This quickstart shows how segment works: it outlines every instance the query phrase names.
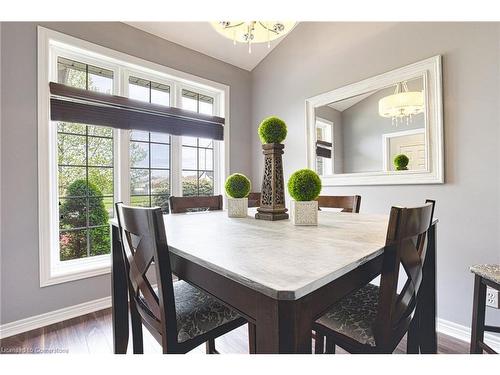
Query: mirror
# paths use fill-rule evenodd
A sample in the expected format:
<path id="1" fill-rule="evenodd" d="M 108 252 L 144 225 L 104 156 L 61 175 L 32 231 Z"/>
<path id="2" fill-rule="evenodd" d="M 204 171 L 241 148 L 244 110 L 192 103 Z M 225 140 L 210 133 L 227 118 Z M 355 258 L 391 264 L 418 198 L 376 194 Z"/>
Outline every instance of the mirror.
<path id="1" fill-rule="evenodd" d="M 317 172 L 322 178 L 324 185 L 439 183 L 443 183 L 442 150 L 442 125 L 440 56 L 402 68 L 306 100 L 308 136 L 308 157 L 309 167 Z"/>

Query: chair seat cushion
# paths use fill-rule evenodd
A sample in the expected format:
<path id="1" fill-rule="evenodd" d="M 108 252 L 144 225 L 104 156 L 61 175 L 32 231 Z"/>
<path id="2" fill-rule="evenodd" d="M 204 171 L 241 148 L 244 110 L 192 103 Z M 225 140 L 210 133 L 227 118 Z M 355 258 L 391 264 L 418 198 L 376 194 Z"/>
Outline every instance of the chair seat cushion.
<path id="1" fill-rule="evenodd" d="M 318 319 L 315 323 L 323 327 L 353 339 L 363 344 L 375 347 L 375 339 L 372 328 L 374 322 L 377 314 L 379 291 L 379 287 L 368 283 L 367 285 L 353 292 L 342 299 L 334 305 L 323 315 Z"/>
<path id="2" fill-rule="evenodd" d="M 183 342 L 208 332 L 216 328 L 241 317 L 233 310 L 227 307 L 213 297 L 199 289 L 183 281 L 173 282 L 176 308 L 178 342 Z"/>

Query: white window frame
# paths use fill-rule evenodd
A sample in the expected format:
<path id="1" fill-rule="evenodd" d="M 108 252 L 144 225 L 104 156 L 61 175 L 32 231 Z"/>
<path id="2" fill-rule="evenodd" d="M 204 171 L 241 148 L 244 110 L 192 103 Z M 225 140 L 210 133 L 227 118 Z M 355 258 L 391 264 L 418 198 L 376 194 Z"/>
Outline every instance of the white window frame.
<path id="1" fill-rule="evenodd" d="M 331 169 L 328 174 L 329 175 L 334 173 L 334 168 L 335 162 L 334 155 L 335 151 L 334 144 L 335 143 L 334 136 L 334 123 L 331 121 L 317 116 L 315 122 L 316 120 L 315 124 L 316 128 L 321 127 L 319 128 L 325 129 L 329 128 L 330 130 L 330 136 L 332 145 L 331 150 L 331 162 L 330 160 L 331 166 L 330 170 Z"/>
<path id="2" fill-rule="evenodd" d="M 38 77 L 38 199 L 39 218 L 39 257 L 40 287 L 111 273 L 111 259 L 110 254 L 61 262 L 59 258 L 59 230 L 57 174 L 57 129 L 50 125 L 50 102 L 49 81 L 57 81 L 57 56 L 61 55 L 68 58 L 112 70 L 114 74 L 113 85 L 113 93 L 124 96 L 128 89 L 128 76 L 135 74 L 156 82 L 169 84 L 171 88 L 170 100 L 175 106 L 180 100 L 177 95 L 181 87 L 214 97 L 215 114 L 225 118 L 224 135 L 224 142 L 215 142 L 214 155 L 217 165 L 214 165 L 214 192 L 219 195 L 225 179 L 229 174 L 229 144 L 230 136 L 229 109 L 230 87 L 226 85 L 183 72 L 82 40 L 39 26 L 38 31 L 38 51 L 37 55 Z M 113 133 L 114 145 L 114 200 L 129 202 L 129 131 L 115 129 Z M 181 195 L 181 154 L 180 137 L 171 135 L 171 195 Z"/>

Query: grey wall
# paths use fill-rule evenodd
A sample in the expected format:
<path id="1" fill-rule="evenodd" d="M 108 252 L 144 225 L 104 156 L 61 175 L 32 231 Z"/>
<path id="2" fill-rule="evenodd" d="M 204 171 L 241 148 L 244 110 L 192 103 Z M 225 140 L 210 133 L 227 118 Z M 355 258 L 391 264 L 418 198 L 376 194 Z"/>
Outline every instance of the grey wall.
<path id="1" fill-rule="evenodd" d="M 37 92 L 36 86 L 37 70 L 37 23 L 7 23 L 1 25 L 1 122 L 1 218 L 2 226 L 0 270 L 1 274 L 0 325 L 9 322 L 110 295 L 110 277 L 107 275 L 41 288 L 39 284 L 37 193 Z M 230 85 L 231 140 L 231 172 L 239 171 L 247 174 L 251 173 L 250 145 L 248 141 L 250 134 L 250 122 L 251 76 L 249 72 L 230 65 L 120 23 L 44 23 L 43 26 L 119 51 L 179 70 L 222 83 Z"/>
<path id="2" fill-rule="evenodd" d="M 499 115 L 499 55 L 500 27 L 497 23 L 302 23 L 253 70 L 252 122 L 255 134 L 258 123 L 271 114 L 282 117 L 288 123 L 289 135 L 285 141 L 284 170 L 286 180 L 293 171 L 306 166 L 305 99 L 333 89 L 439 54 L 443 55 L 445 154 L 446 185 L 328 187 L 323 190 L 323 194 L 360 194 L 363 198 L 361 212 L 387 213 L 392 204 L 412 205 L 421 203 L 427 198 L 437 199 L 436 215 L 440 221 L 438 228 L 438 316 L 463 325 L 470 325 L 473 278 L 467 269 L 472 263 L 500 263 L 500 159 L 497 152 L 500 148 Z M 253 134 L 253 183 L 260 184 L 263 165 L 260 147 L 257 136 Z"/>
<path id="3" fill-rule="evenodd" d="M 389 133 L 406 130 L 416 129 L 425 127 L 425 121 L 424 114 L 419 114 L 413 117 L 412 122 L 408 124 L 405 122 L 397 127 L 393 125 L 391 119 L 381 117 L 378 113 L 378 103 L 380 99 L 394 93 L 394 87 L 383 89 L 378 91 L 343 111 L 341 119 L 343 139 L 343 161 L 344 173 L 371 172 L 375 172 L 384 170 L 383 161 L 382 135 Z M 408 83 L 409 91 L 422 91 L 422 80 L 418 80 L 418 82 L 414 81 Z"/>

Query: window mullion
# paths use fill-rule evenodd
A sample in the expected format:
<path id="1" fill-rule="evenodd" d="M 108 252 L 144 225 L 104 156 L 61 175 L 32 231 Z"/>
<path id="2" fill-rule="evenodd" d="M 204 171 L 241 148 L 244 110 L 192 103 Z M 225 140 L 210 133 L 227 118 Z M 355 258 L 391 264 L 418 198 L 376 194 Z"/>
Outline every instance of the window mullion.
<path id="1" fill-rule="evenodd" d="M 174 196 L 181 196 L 182 194 L 181 180 L 182 172 L 181 170 L 182 166 L 182 155 L 181 136 L 171 136 L 171 159 L 170 164 L 171 184 L 171 189 L 170 194 Z"/>
<path id="2" fill-rule="evenodd" d="M 117 147 L 119 148 L 117 166 L 119 177 L 118 192 L 118 196 L 115 198 L 117 202 L 121 201 L 126 204 L 130 204 L 130 170 L 129 165 L 130 161 L 129 154 L 129 148 L 130 130 L 120 130 L 117 129 L 118 137 Z"/>
<path id="3" fill-rule="evenodd" d="M 152 173 L 151 169 L 152 165 L 151 161 L 152 157 L 151 136 L 151 132 L 149 132 L 148 137 L 149 140 L 148 145 L 148 173 L 148 189 L 149 207 L 151 207 L 152 203 Z M 150 98 L 151 100 L 151 87 L 149 91 Z"/>
<path id="4" fill-rule="evenodd" d="M 130 130 L 118 129 L 114 132 L 118 136 L 117 147 L 118 149 L 116 163 L 118 171 L 117 175 L 119 176 L 118 181 L 117 196 L 115 196 L 116 202 L 123 202 L 126 204 L 130 204 L 130 183 L 129 152 L 129 148 Z M 120 67 L 118 77 L 119 81 L 116 82 L 115 89 L 118 95 L 128 97 L 128 72 L 124 69 Z"/>
<path id="5" fill-rule="evenodd" d="M 170 170 L 171 176 L 171 195 L 176 196 L 182 196 L 182 137 L 171 135 L 171 166 Z M 178 108 L 182 108 L 182 94 L 180 85 L 174 84 L 172 90 L 171 105 Z"/>
<path id="6" fill-rule="evenodd" d="M 86 148 L 85 146 L 86 152 L 85 161 L 86 183 L 86 225 L 86 239 L 87 257 L 90 257 L 90 232 L 88 228 L 90 225 L 90 220 L 89 216 L 90 214 L 89 209 L 90 205 L 89 194 L 89 187 L 88 158 L 89 154 L 88 149 L 89 138 L 88 137 L 88 126 L 85 126 L 86 132 Z M 88 83 L 88 64 L 87 66 L 87 78 L 86 79 Z"/>

